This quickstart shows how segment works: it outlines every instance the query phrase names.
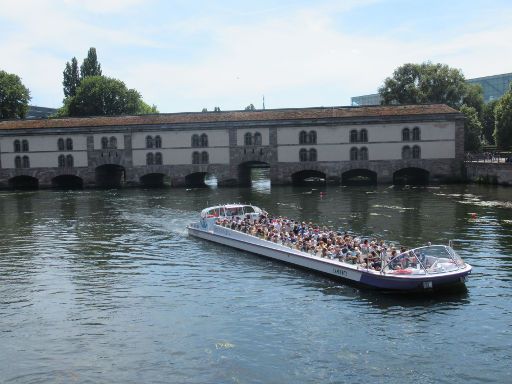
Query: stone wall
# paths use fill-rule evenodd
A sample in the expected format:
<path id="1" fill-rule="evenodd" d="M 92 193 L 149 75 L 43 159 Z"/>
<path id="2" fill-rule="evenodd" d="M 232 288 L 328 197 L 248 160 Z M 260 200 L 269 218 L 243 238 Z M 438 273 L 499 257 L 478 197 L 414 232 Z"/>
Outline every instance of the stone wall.
<path id="1" fill-rule="evenodd" d="M 465 165 L 466 176 L 469 181 L 488 184 L 512 185 L 512 163 L 492 163 L 470 162 L 466 162 Z"/>

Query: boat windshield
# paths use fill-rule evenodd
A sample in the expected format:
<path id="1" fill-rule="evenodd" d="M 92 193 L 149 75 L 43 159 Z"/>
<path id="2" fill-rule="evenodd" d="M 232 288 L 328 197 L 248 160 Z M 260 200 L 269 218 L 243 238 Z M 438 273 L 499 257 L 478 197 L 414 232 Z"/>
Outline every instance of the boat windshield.
<path id="1" fill-rule="evenodd" d="M 242 206 L 230 206 L 232 207 L 227 207 L 225 208 L 226 216 L 241 216 L 244 214 Z"/>
<path id="2" fill-rule="evenodd" d="M 260 209 L 254 206 L 248 205 L 228 205 L 224 206 L 220 206 L 212 207 L 205 209 L 201 212 L 201 217 L 205 218 L 222 217 L 230 217 L 243 216 L 246 214 L 257 214 L 262 213 Z"/>
<path id="3" fill-rule="evenodd" d="M 436 274 L 454 271 L 465 267 L 465 263 L 462 259 L 451 247 L 442 245 L 433 245 L 413 249 L 402 253 L 388 260 L 382 271 L 387 274 Z"/>

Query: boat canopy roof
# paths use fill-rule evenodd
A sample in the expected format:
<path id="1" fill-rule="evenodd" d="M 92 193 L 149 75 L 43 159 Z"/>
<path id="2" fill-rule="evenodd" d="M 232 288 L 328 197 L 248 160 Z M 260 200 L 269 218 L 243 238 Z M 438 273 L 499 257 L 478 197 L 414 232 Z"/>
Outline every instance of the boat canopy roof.
<path id="1" fill-rule="evenodd" d="M 260 214 L 264 212 L 258 207 L 252 205 L 242 204 L 225 204 L 206 208 L 201 211 L 201 217 L 204 218 L 219 217 L 223 217 L 240 216 L 248 214 Z"/>

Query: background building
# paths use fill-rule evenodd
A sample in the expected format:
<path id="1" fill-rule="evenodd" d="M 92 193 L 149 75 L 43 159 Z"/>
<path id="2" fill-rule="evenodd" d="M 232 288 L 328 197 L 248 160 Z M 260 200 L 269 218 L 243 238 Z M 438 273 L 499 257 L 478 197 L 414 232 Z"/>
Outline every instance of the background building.
<path id="1" fill-rule="evenodd" d="M 502 96 L 508 91 L 509 87 L 512 82 L 512 73 L 505 73 L 507 74 L 502 74 L 471 79 L 466 80 L 468 83 L 480 85 L 483 90 L 484 102 L 488 102 L 493 100 L 498 99 Z"/>
<path id="2" fill-rule="evenodd" d="M 499 98 L 505 94 L 509 88 L 512 81 L 512 73 L 503 74 L 481 77 L 467 80 L 468 83 L 473 84 L 477 84 L 481 86 L 483 90 L 483 95 L 485 103 Z M 351 106 L 363 106 L 380 105 L 381 100 L 380 96 L 377 92 L 376 94 L 371 94 L 351 97 Z"/>

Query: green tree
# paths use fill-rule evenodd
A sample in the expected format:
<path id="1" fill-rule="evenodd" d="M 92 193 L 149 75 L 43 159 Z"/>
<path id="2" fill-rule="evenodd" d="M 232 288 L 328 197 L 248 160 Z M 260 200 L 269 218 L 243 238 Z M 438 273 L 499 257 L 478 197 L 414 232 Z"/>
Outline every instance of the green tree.
<path id="1" fill-rule="evenodd" d="M 139 108 L 137 112 L 137 114 L 158 114 L 159 112 L 156 105 L 150 105 L 141 100 L 140 99 L 140 103 Z"/>
<path id="2" fill-rule="evenodd" d="M 467 83 L 465 84 L 466 90 L 462 99 L 462 104 L 475 108 L 478 114 L 480 120 L 482 121 L 484 107 L 485 107 L 483 95 L 483 91 L 482 87 L 478 84 L 473 84 Z"/>
<path id="3" fill-rule="evenodd" d="M 203 108 L 201 112 L 206 113 L 204 112 L 208 112 L 207 108 Z"/>
<path id="4" fill-rule="evenodd" d="M 482 122 L 483 136 L 486 142 L 487 143 L 493 145 L 495 144 L 494 136 L 493 136 L 495 128 L 495 109 L 499 99 L 496 99 L 489 102 L 484 106 L 482 116 Z"/>
<path id="5" fill-rule="evenodd" d="M 472 107 L 465 105 L 461 105 L 460 111 L 464 114 L 466 118 L 464 130 L 464 146 L 466 151 L 474 152 L 480 150 L 481 146 L 481 142 L 480 138 L 482 133 L 482 126 L 480 121 L 478 117 L 478 113 L 476 109 Z"/>
<path id="6" fill-rule="evenodd" d="M 74 96 L 76 93 L 76 89 L 80 83 L 80 77 L 77 60 L 74 56 L 70 62 L 66 62 L 65 69 L 63 73 L 63 89 L 65 97 Z"/>
<path id="7" fill-rule="evenodd" d="M 433 64 L 429 62 L 419 64 L 408 63 L 401 66 L 396 69 L 391 77 L 386 78 L 382 87 L 379 88 L 379 94 L 381 95 L 383 104 L 405 104 L 438 103 L 446 104 L 457 109 L 459 109 L 464 102 L 464 97 L 468 98 L 468 104 L 474 107 L 473 103 L 476 97 L 477 88 L 467 85 L 464 77 L 461 71 L 442 64 Z"/>
<path id="8" fill-rule="evenodd" d="M 248 105 L 245 109 L 247 111 L 254 111 L 255 109 L 254 105 L 252 103 Z"/>
<path id="9" fill-rule="evenodd" d="M 495 110 L 495 127 L 494 136 L 496 144 L 499 149 L 508 149 L 512 148 L 512 86 L 511 89 L 503 96 L 499 100 L 496 105 Z"/>
<path id="10" fill-rule="evenodd" d="M 133 89 L 128 89 L 122 81 L 115 79 L 102 76 L 91 76 L 83 79 L 76 91 L 76 95 L 70 97 L 65 100 L 64 105 L 57 114 L 57 116 L 87 116 L 110 115 L 157 113 L 156 105 L 151 107 L 142 101 L 140 93 Z"/>
<path id="11" fill-rule="evenodd" d="M 88 52 L 87 57 L 83 61 L 82 65 L 80 67 L 81 79 L 91 76 L 102 76 L 101 66 L 97 59 L 96 49 L 93 47 L 91 47 Z"/>
<path id="12" fill-rule="evenodd" d="M 28 110 L 28 103 L 31 98 L 29 89 L 24 86 L 19 76 L 0 70 L 0 119 L 19 118 L 24 118 Z"/>
<path id="13" fill-rule="evenodd" d="M 214 112 L 221 112 L 221 111 L 220 107 L 216 106 L 215 108 L 214 106 Z"/>

